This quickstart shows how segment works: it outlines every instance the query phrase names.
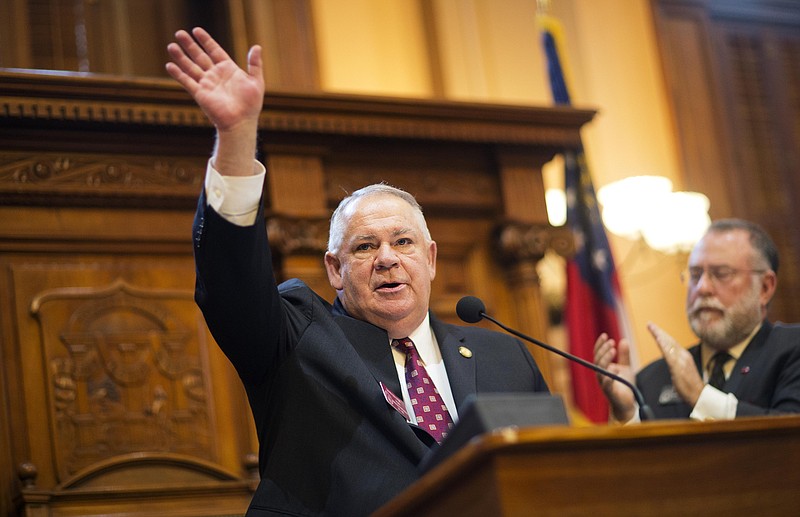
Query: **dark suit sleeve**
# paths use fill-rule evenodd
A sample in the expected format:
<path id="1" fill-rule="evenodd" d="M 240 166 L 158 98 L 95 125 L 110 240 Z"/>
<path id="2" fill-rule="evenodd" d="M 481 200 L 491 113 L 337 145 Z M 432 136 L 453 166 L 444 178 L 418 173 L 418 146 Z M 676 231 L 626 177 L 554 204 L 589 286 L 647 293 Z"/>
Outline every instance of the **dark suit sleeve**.
<path id="1" fill-rule="evenodd" d="M 276 363 L 282 348 L 288 341 L 280 297 L 277 290 L 262 209 L 253 225 L 244 227 L 231 224 L 208 206 L 204 191 L 200 196 L 193 226 L 193 239 L 196 270 L 195 300 L 202 311 L 211 332 L 220 347 L 246 382 L 263 382 L 271 365 Z"/>
<path id="2" fill-rule="evenodd" d="M 748 375 L 747 384 L 743 383 L 741 393 L 736 394 L 738 399 L 737 416 L 753 416 L 773 414 L 800 413 L 800 326 L 776 324 L 771 332 L 760 361 L 754 363 Z"/>

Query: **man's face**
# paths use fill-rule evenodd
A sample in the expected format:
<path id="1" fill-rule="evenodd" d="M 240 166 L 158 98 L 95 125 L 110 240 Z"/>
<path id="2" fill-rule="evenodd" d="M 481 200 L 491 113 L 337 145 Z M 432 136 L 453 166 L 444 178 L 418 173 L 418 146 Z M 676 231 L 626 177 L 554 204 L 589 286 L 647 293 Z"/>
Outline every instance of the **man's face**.
<path id="1" fill-rule="evenodd" d="M 391 338 L 404 338 L 422 322 L 428 310 L 431 284 L 435 276 L 436 242 L 426 242 L 424 229 L 411 206 L 400 198 L 387 194 L 376 194 L 357 200 L 344 215 L 348 220 L 340 248 L 336 255 L 329 253 L 324 257 L 330 284 L 335 288 L 344 307 L 351 316 L 367 321 L 388 331 Z"/>
<path id="2" fill-rule="evenodd" d="M 718 350 L 726 350 L 746 338 L 753 329 L 766 315 L 766 306 L 774 291 L 776 279 L 774 273 L 759 260 L 749 241 L 748 233 L 742 229 L 733 231 L 709 233 L 696 245 L 689 258 L 689 269 L 695 273 L 689 275 L 686 309 L 691 328 L 702 341 Z"/>

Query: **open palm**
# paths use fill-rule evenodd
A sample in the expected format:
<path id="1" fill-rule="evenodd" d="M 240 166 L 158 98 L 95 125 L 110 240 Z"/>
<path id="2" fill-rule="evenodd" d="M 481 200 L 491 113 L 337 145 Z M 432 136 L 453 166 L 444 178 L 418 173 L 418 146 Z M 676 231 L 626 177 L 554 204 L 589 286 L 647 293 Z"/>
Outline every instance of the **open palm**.
<path id="1" fill-rule="evenodd" d="M 168 45 L 168 51 L 172 59 L 166 66 L 168 73 L 184 87 L 219 131 L 233 130 L 240 124 L 257 120 L 263 104 L 264 86 L 262 67 L 261 48 L 256 45 L 248 53 L 248 71 L 244 70 L 237 65 L 217 42 L 202 28 L 194 28 L 191 35 L 182 29 L 175 34 L 176 42 Z"/>

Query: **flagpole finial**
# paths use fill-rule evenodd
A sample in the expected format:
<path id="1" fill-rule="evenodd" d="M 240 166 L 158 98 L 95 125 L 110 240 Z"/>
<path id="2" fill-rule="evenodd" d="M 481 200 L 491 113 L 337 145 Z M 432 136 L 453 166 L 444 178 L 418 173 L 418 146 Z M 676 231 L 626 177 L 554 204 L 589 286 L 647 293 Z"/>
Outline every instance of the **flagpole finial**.
<path id="1" fill-rule="evenodd" d="M 551 1 L 552 0 L 537 0 L 537 14 L 542 15 L 547 15 L 549 12 Z"/>

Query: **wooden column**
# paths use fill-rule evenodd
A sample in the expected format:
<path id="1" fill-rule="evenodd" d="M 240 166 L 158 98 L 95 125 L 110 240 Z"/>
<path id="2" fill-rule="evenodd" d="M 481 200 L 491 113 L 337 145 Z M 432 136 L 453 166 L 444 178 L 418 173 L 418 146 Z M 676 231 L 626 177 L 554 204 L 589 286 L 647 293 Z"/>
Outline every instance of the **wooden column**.
<path id="1" fill-rule="evenodd" d="M 544 341 L 548 329 L 547 308 L 542 297 L 537 265 L 550 247 L 562 252 L 571 244 L 571 236 L 564 229 L 552 227 L 548 222 L 541 166 L 554 157 L 552 152 L 523 152 L 519 150 L 503 150 L 498 157 L 504 214 L 504 221 L 497 227 L 494 235 L 496 255 L 505 272 L 505 278 L 514 303 L 508 308 L 517 328 L 533 337 Z M 552 386 L 552 353 L 529 343 L 529 348 L 547 381 Z"/>
<path id="2" fill-rule="evenodd" d="M 278 269 L 276 273 L 280 279 L 301 278 L 318 293 L 332 301 L 333 293 L 328 282 L 323 262 L 323 256 L 327 248 L 329 212 L 324 187 L 324 172 L 321 156 L 296 151 L 277 150 L 269 153 L 266 162 L 267 167 L 268 225 L 270 240 Z"/>

